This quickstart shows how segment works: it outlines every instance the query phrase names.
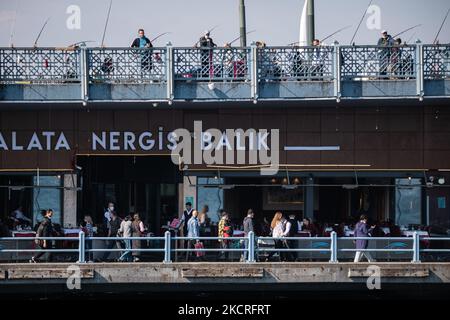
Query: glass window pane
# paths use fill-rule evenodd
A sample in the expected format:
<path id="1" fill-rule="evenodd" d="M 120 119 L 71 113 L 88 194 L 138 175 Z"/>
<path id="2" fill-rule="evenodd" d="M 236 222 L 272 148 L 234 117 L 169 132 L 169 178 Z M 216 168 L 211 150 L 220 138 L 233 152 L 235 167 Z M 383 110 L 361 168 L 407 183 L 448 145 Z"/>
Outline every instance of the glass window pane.
<path id="1" fill-rule="evenodd" d="M 50 188 L 35 188 L 33 191 L 33 217 L 34 225 L 42 220 L 41 210 L 52 209 L 54 213 L 52 218 L 52 222 L 56 224 L 62 224 L 62 210 L 61 206 L 62 198 L 62 189 Z M 53 186 L 57 187 L 61 186 L 61 179 L 57 176 L 39 176 L 39 186 Z M 37 176 L 33 178 L 34 185 L 38 185 Z"/>
<path id="2" fill-rule="evenodd" d="M 204 205 L 208 205 L 209 209 L 208 217 L 212 220 L 210 221 L 218 223 L 219 219 L 218 211 L 224 207 L 224 193 L 223 189 L 216 188 L 212 187 L 210 188 L 198 187 L 197 192 L 198 210 L 202 210 Z M 196 182 L 200 185 L 206 185 L 223 184 L 225 180 L 221 179 L 207 178 L 203 178 L 199 177 Z"/>
<path id="3" fill-rule="evenodd" d="M 396 179 L 396 196 L 395 200 L 396 206 L 395 210 L 396 214 L 396 224 L 401 226 L 416 225 L 421 224 L 421 209 L 422 205 L 421 200 L 421 192 L 422 192 L 420 179 Z"/>

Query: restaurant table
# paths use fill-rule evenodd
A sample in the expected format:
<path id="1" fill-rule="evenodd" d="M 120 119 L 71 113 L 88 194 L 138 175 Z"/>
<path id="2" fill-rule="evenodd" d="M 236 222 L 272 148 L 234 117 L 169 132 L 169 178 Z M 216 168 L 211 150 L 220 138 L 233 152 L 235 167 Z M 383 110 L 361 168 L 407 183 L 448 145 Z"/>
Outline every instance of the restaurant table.
<path id="1" fill-rule="evenodd" d="M 414 233 L 417 232 L 420 238 L 421 237 L 429 237 L 429 233 L 426 231 L 419 230 L 415 231 L 406 230 L 401 232 L 402 236 L 409 237 L 413 237 Z"/>

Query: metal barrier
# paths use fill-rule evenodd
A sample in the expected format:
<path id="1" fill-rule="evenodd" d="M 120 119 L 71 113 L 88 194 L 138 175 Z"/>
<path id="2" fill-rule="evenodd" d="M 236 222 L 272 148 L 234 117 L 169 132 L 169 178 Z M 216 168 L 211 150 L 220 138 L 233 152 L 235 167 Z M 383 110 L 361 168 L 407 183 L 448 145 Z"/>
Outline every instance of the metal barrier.
<path id="1" fill-rule="evenodd" d="M 20 84 L 35 83 L 51 84 L 65 82 L 78 82 L 81 80 L 80 65 L 80 50 L 49 48 L 0 48 L 0 83 L 7 84 L 22 83 Z"/>
<path id="2" fill-rule="evenodd" d="M 295 81 L 307 80 L 328 81 L 333 80 L 333 57 L 334 47 L 321 46 L 319 47 L 270 47 L 258 49 L 258 62 L 259 76 L 261 80 L 276 81 L 276 80 Z"/>
<path id="3" fill-rule="evenodd" d="M 318 81 L 365 80 L 395 80 L 421 78 L 423 68 L 423 78 L 429 80 L 450 78 L 450 45 L 405 45 L 389 47 L 369 46 L 335 46 L 308 47 L 220 48 L 174 48 L 170 46 L 161 48 L 0 48 L 0 84 L 28 84 L 32 83 L 53 84 L 72 82 L 140 83 L 165 82 L 169 86 L 173 80 L 184 81 L 251 81 L 256 83 L 263 81 L 291 81 L 314 80 Z"/>
<path id="4" fill-rule="evenodd" d="M 428 80 L 442 79 L 446 79 L 450 78 L 450 45 L 426 45 L 423 47 L 424 53 L 424 78 Z"/>
<path id="5" fill-rule="evenodd" d="M 250 68 L 249 64 L 250 58 L 250 48 L 173 48 L 174 60 L 174 80 L 226 81 L 239 81 L 250 80 Z"/>
<path id="6" fill-rule="evenodd" d="M 94 48 L 92 49 L 87 49 L 89 82 L 126 83 L 139 83 L 166 82 L 166 71 L 167 61 L 166 48 Z"/>
<path id="7" fill-rule="evenodd" d="M 403 79 L 410 79 L 416 77 L 416 46 L 410 46 L 402 45 L 400 46 L 387 47 L 371 46 L 340 46 L 340 52 L 341 70 L 342 80 L 362 80 Z"/>
<path id="8" fill-rule="evenodd" d="M 86 263 L 86 254 L 97 252 L 119 252 L 131 254 L 133 252 L 156 252 L 164 254 L 164 263 L 172 263 L 172 254 L 180 252 L 192 253 L 207 252 L 241 252 L 246 262 L 251 263 L 256 262 L 257 254 L 266 252 L 291 253 L 305 252 L 310 253 L 320 253 L 322 258 L 326 257 L 330 263 L 338 263 L 338 253 L 365 252 L 388 253 L 392 252 L 405 254 L 404 259 L 410 259 L 412 254 L 411 263 L 421 263 L 420 253 L 435 252 L 450 252 L 450 249 L 434 249 L 420 248 L 420 241 L 450 241 L 450 238 L 432 238 L 426 237 L 420 238 L 417 232 L 410 238 L 378 237 L 346 237 L 338 238 L 336 233 L 332 232 L 330 237 L 285 237 L 281 238 L 265 237 L 256 237 L 252 231 L 247 237 L 203 237 L 199 238 L 185 237 L 172 237 L 169 231 L 162 237 L 132 237 L 128 238 L 118 237 L 98 237 L 86 238 L 84 233 L 80 232 L 78 237 L 19 238 L 0 238 L 0 241 L 23 241 L 48 240 L 78 241 L 78 249 L 6 249 L 0 245 L 0 253 L 31 253 L 35 252 L 68 253 L 78 253 L 78 263 Z M 407 246 L 358 249 L 345 247 L 340 249 L 337 244 L 355 240 L 367 240 L 371 242 L 387 241 L 402 242 L 411 242 L 412 248 Z M 193 242 L 206 240 L 237 241 L 238 247 L 234 248 L 222 247 L 216 248 L 199 248 L 195 247 L 179 248 L 172 248 L 172 243 L 180 240 Z M 312 246 L 302 247 L 297 245 L 271 248 L 258 245 L 262 241 L 280 241 L 290 243 L 297 241 L 320 242 L 320 246 Z M 115 241 L 123 241 L 128 244 L 123 248 L 114 249 L 110 248 L 93 249 L 91 243 L 96 240 Z M 160 248 L 132 248 L 131 244 L 132 240 L 147 241 L 157 241 L 163 243 Z"/>

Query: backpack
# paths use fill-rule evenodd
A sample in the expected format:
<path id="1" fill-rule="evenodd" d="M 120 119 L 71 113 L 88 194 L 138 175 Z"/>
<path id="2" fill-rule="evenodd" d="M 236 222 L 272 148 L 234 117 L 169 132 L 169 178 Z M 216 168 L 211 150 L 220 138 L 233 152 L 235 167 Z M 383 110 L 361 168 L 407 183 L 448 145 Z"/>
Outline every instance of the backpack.
<path id="1" fill-rule="evenodd" d="M 45 225 L 45 221 L 44 219 L 39 225 L 36 232 L 36 238 L 43 237 L 43 234 Z M 45 240 L 39 239 L 35 239 L 35 244 L 42 246 L 44 241 Z"/>

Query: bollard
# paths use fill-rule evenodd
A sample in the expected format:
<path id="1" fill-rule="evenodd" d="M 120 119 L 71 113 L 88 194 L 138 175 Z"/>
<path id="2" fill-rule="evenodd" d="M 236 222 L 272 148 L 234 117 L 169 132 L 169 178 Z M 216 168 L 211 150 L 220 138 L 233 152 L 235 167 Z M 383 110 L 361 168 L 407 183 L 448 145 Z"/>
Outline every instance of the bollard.
<path id="1" fill-rule="evenodd" d="M 248 256 L 247 263 L 254 263 L 255 261 L 255 235 L 253 231 L 250 231 L 248 235 Z"/>
<path id="2" fill-rule="evenodd" d="M 79 234 L 79 256 L 78 263 L 85 263 L 85 233 L 82 231 L 80 231 Z"/>
<path id="3" fill-rule="evenodd" d="M 164 259 L 163 263 L 171 263 L 171 235 L 169 231 L 166 231 L 165 234 L 165 240 L 164 255 Z"/>
<path id="4" fill-rule="evenodd" d="M 331 257 L 329 262 L 332 263 L 336 263 L 338 262 L 337 257 L 337 233 L 333 231 L 330 236 L 331 238 L 330 246 L 331 252 Z"/>
<path id="5" fill-rule="evenodd" d="M 420 263 L 420 241 L 419 234 L 416 232 L 414 232 L 413 237 L 413 258 L 412 263 Z"/>

